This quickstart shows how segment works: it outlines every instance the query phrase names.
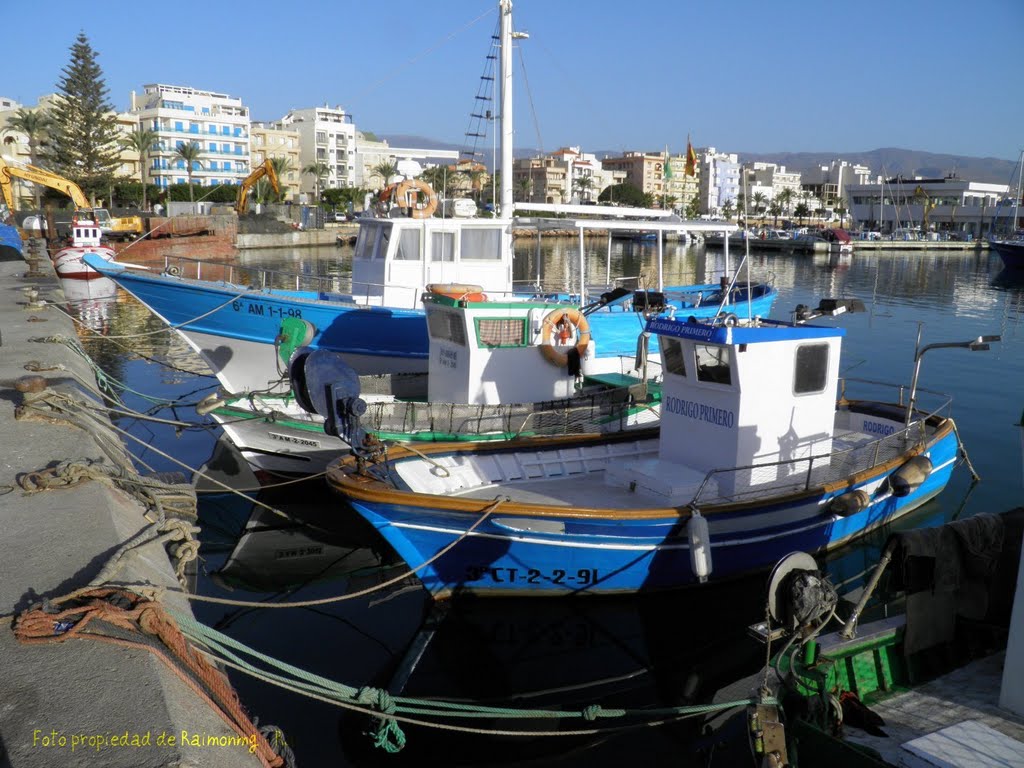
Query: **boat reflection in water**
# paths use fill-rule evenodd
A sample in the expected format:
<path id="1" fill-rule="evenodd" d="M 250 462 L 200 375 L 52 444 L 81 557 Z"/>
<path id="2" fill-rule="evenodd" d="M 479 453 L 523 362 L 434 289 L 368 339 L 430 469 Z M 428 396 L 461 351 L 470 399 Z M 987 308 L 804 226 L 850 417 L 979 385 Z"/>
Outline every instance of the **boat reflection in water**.
<path id="1" fill-rule="evenodd" d="M 117 301 L 117 285 L 113 280 L 98 275 L 94 278 L 86 280 L 64 278 L 60 280 L 61 287 L 75 315 L 85 327 L 104 335 L 109 328 L 111 305 Z"/>

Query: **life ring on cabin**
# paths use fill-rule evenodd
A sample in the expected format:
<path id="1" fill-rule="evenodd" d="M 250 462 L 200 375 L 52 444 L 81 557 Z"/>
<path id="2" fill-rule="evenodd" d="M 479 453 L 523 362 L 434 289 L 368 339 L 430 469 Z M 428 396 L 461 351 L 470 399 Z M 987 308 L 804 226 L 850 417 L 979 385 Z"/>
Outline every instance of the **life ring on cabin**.
<path id="1" fill-rule="evenodd" d="M 425 289 L 432 294 L 470 302 L 482 302 L 487 300 L 482 287 L 478 285 L 468 284 L 445 283 L 443 284 L 428 284 Z"/>
<path id="2" fill-rule="evenodd" d="M 438 207 L 438 198 L 436 193 L 427 182 L 417 179 L 410 179 L 400 183 L 394 191 L 393 195 L 397 206 L 409 209 L 411 218 L 418 219 L 430 218 Z M 420 193 L 426 197 L 424 202 L 413 202 L 410 197 L 415 191 L 417 195 L 417 201 Z"/>
<path id="3" fill-rule="evenodd" d="M 578 309 L 572 308 L 554 309 L 542 320 L 540 350 L 545 359 L 557 367 L 566 367 L 568 363 L 568 354 L 560 350 L 554 345 L 567 346 L 575 330 L 577 337 L 575 348 L 581 358 L 586 354 L 591 338 L 589 321 Z"/>

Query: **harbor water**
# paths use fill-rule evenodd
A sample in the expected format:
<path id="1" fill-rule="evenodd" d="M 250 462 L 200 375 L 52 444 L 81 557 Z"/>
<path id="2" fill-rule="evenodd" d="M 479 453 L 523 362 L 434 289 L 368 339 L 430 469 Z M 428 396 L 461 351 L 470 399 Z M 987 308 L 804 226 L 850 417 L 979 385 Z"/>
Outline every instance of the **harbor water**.
<path id="1" fill-rule="evenodd" d="M 532 736 L 508 736 L 509 721 L 486 718 L 459 721 L 453 731 L 403 723 L 404 749 L 393 754 L 373 745 L 372 718 L 283 690 L 232 669 L 229 675 L 247 710 L 262 724 L 279 725 L 300 766 L 412 765 L 425 759 L 456 765 L 615 765 L 638 758 L 651 765 L 731 765 L 743 720 L 722 716 L 722 740 L 701 728 L 702 718 L 670 718 L 660 727 L 628 727 L 634 720 L 558 718 L 557 711 L 600 707 L 651 710 L 710 701 L 718 689 L 761 668 L 766 652 L 745 630 L 764 616 L 764 577 L 675 594 L 637 598 L 456 601 L 440 612 L 372 529 L 314 480 L 256 491 L 256 481 L 194 404 L 217 387 L 196 356 L 140 304 L 105 280 L 68 287 L 68 311 L 81 320 L 83 345 L 110 378 L 126 385 L 124 404 L 150 418 L 119 415 L 114 421 L 133 436 L 128 445 L 145 471 L 208 472 L 213 480 L 201 480 L 199 594 L 265 604 L 345 599 L 282 609 L 195 602 L 196 618 L 265 654 L 355 688 L 373 686 L 406 696 L 450 700 L 541 712 L 512 725 Z M 877 251 L 837 255 L 750 255 L 748 262 L 753 278 L 770 275 L 780 292 L 771 316 L 785 320 L 799 303 L 815 308 L 822 297 L 862 299 L 867 311 L 816 321 L 845 328 L 841 377 L 909 384 L 914 370 L 915 345 L 968 341 L 984 334 L 1002 337 L 987 351 L 932 349 L 921 358 L 919 388 L 951 395 L 953 416 L 979 482 L 963 464 L 942 494 L 898 525 L 923 526 L 1022 504 L 1021 418 L 1024 393 L 1024 275 L 1005 271 L 997 254 L 981 251 Z M 580 268 L 575 239 L 516 240 L 515 280 L 540 283 L 548 290 L 576 290 Z M 614 242 L 609 263 L 603 241 L 594 240 L 585 256 L 588 283 L 625 275 L 658 288 L 658 244 Z M 245 266 L 344 277 L 350 272 L 351 247 L 242 251 L 237 261 Z M 664 283 L 716 282 L 725 265 L 723 252 L 672 241 L 662 254 Z M 882 531 L 826 559 L 832 581 L 853 586 L 874 563 L 887 532 Z M 244 490 L 250 498 L 228 492 L 219 482 Z M 744 254 L 732 252 L 731 267 Z"/>

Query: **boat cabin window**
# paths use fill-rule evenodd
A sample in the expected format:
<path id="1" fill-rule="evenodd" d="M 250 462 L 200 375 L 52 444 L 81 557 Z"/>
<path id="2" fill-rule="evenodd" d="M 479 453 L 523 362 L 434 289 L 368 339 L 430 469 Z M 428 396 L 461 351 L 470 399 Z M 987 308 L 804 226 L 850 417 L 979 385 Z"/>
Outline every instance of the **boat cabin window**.
<path id="1" fill-rule="evenodd" d="M 455 236 L 454 232 L 435 232 L 431 234 L 431 260 L 437 262 L 451 262 L 455 260 Z"/>
<path id="2" fill-rule="evenodd" d="M 372 226 L 363 226 L 360 231 L 357 240 L 354 257 L 355 259 L 364 260 L 370 260 L 373 254 L 380 227 Z"/>
<path id="3" fill-rule="evenodd" d="M 373 254 L 373 259 L 382 259 L 386 258 L 391 232 L 390 228 L 381 227 L 376 242 Z"/>
<path id="4" fill-rule="evenodd" d="M 678 339 L 662 337 L 658 340 L 662 356 L 662 361 L 665 368 L 669 373 L 681 376 L 686 376 L 685 364 L 682 345 Z"/>
<path id="5" fill-rule="evenodd" d="M 465 328 L 460 315 L 454 313 L 441 311 L 427 312 L 428 328 L 429 334 L 433 338 L 461 345 L 466 347 L 466 337 Z"/>
<path id="6" fill-rule="evenodd" d="M 499 318 L 493 319 L 481 318 L 475 320 L 477 337 L 479 347 L 521 347 L 526 345 L 526 338 L 527 322 L 525 318 Z"/>
<path id="7" fill-rule="evenodd" d="M 476 229 L 464 228 L 461 235 L 461 259 L 486 260 L 500 260 L 502 256 L 500 244 L 501 240 L 501 230 L 496 228 L 486 229 Z"/>
<path id="8" fill-rule="evenodd" d="M 695 348 L 697 376 L 697 381 L 731 385 L 731 375 L 730 364 L 731 352 L 729 347 L 714 345 L 705 345 L 697 344 Z"/>
<path id="9" fill-rule="evenodd" d="M 808 344 L 797 347 L 794 372 L 794 394 L 820 393 L 826 388 L 829 357 L 829 344 Z"/>
<path id="10" fill-rule="evenodd" d="M 416 229 L 402 229 L 395 259 L 396 260 L 413 260 L 418 261 L 421 259 L 420 248 L 420 230 Z"/>

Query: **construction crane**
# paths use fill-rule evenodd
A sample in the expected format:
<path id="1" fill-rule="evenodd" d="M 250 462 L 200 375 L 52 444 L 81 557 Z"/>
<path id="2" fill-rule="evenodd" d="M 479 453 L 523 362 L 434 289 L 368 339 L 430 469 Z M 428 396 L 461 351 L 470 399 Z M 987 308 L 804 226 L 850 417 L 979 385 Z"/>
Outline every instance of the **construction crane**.
<path id="1" fill-rule="evenodd" d="M 9 210 L 14 211 L 14 198 L 12 188 L 12 179 L 16 178 L 42 185 L 62 192 L 72 199 L 77 209 L 90 209 L 89 201 L 78 185 L 51 172 L 29 165 L 10 165 L 0 157 L 0 191 Z"/>
<path id="2" fill-rule="evenodd" d="M 264 162 L 253 170 L 241 183 L 239 187 L 235 208 L 236 212 L 241 215 L 245 213 L 247 209 L 247 200 L 249 191 L 258 180 L 266 176 L 273 189 L 275 194 L 280 194 L 280 189 L 277 175 L 270 158 L 267 158 Z"/>
<path id="3" fill-rule="evenodd" d="M 31 165 L 12 165 L 0 158 L 0 191 L 9 211 L 14 212 L 14 201 L 12 179 L 16 178 L 35 183 L 61 192 L 70 197 L 76 207 L 76 211 L 90 214 L 105 235 L 112 238 L 133 239 L 143 233 L 143 222 L 140 216 L 114 217 L 104 208 L 91 208 L 87 197 L 77 184 L 54 173 Z"/>

